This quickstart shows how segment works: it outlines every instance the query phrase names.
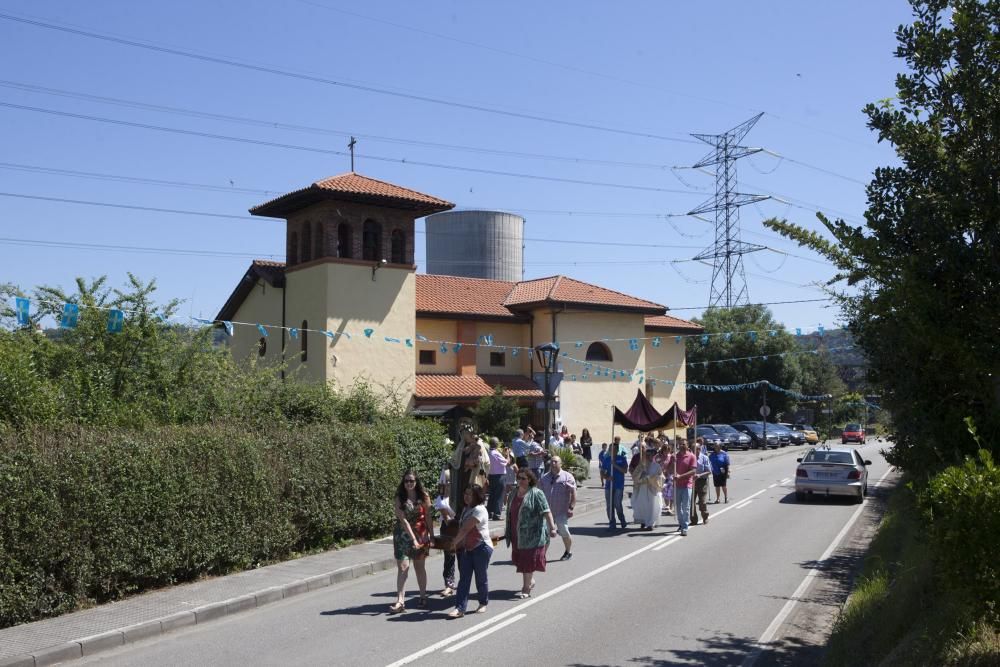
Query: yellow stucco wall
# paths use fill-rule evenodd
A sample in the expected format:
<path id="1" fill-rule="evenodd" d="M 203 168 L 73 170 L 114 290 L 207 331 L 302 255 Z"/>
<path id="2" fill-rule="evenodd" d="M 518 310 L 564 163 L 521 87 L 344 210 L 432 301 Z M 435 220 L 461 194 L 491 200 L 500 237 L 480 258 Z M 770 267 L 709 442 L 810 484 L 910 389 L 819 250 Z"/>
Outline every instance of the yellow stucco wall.
<path id="1" fill-rule="evenodd" d="M 407 404 L 413 403 L 414 379 L 413 348 L 405 347 L 405 339 L 415 340 L 415 277 L 412 271 L 390 267 L 378 269 L 373 280 L 371 266 L 327 262 L 287 273 L 286 319 L 295 326 L 307 319 L 310 328 L 350 333 L 351 337 L 337 335 L 331 338 L 318 334 L 310 334 L 307 359 L 301 377 L 308 380 L 332 382 L 338 388 L 350 387 L 358 378 L 392 391 Z M 366 327 L 375 330 L 370 338 L 364 337 Z M 386 337 L 399 339 L 400 343 L 386 342 Z"/>
<path id="2" fill-rule="evenodd" d="M 457 356 L 449 349 L 447 353 L 442 353 L 438 342 L 417 342 L 411 363 L 419 373 L 451 374 L 457 373 Z M 432 341 L 457 341 L 457 321 L 451 320 L 427 319 L 421 318 L 416 321 L 416 332 Z M 419 350 L 435 350 L 436 363 L 432 365 L 419 363 Z"/>
<path id="3" fill-rule="evenodd" d="M 233 321 L 277 326 L 281 326 L 281 289 L 272 287 L 263 280 L 259 280 L 233 316 Z M 241 362 L 248 361 L 260 364 L 271 364 L 276 365 L 280 363 L 282 334 L 279 329 L 267 329 L 266 354 L 262 359 L 258 354 L 258 346 L 261 336 L 256 326 L 234 325 L 233 334 L 230 344 L 232 353 L 235 359 Z"/>
<path id="4" fill-rule="evenodd" d="M 493 337 L 493 347 L 477 347 L 476 362 L 477 372 L 481 374 L 514 375 L 528 376 L 529 372 L 530 350 L 520 349 L 516 357 L 510 348 L 515 346 L 523 348 L 530 346 L 530 330 L 527 324 L 480 322 L 477 325 L 477 337 L 488 335 Z M 491 352 L 503 352 L 505 366 L 490 366 Z"/>
<path id="5" fill-rule="evenodd" d="M 612 355 L 612 361 L 601 365 L 617 370 L 633 371 L 645 365 L 645 351 L 641 341 L 639 350 L 629 350 L 628 338 L 641 338 L 644 334 L 643 316 L 639 314 L 569 311 L 556 313 L 556 336 L 563 352 L 568 353 L 568 357 L 560 357 L 560 366 L 565 375 L 558 392 L 560 407 L 558 416 L 571 432 L 578 433 L 586 426 L 597 443 L 610 440 L 613 407 L 627 408 L 633 402 L 639 386 L 634 379 L 594 376 L 595 366 L 586 371 L 585 355 L 589 342 L 579 348 L 575 348 L 575 341 L 592 341 L 606 338 L 626 340 L 607 343 Z M 536 328 L 535 340 L 549 340 L 551 336 L 551 315 L 536 311 L 534 320 L 544 328 Z M 587 380 L 580 379 L 585 372 L 588 376 Z M 573 375 L 577 376 L 576 382 L 568 378 Z M 575 363 L 569 359 L 577 359 L 584 363 Z"/>

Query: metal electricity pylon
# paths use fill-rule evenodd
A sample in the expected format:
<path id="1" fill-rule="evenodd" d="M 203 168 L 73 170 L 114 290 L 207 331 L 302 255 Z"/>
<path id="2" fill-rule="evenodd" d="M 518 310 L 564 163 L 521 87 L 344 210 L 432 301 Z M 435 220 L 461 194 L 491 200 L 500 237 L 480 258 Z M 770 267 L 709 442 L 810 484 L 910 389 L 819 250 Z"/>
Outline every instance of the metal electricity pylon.
<path id="1" fill-rule="evenodd" d="M 712 146 L 714 150 L 691 168 L 699 168 L 716 165 L 716 196 L 689 212 L 689 216 L 714 211 L 716 227 L 714 244 L 692 259 L 699 260 L 712 260 L 713 272 L 709 307 L 720 306 L 731 307 L 749 303 L 749 299 L 741 255 L 766 249 L 764 246 L 742 242 L 740 238 L 739 207 L 769 198 L 765 196 L 740 193 L 736 191 L 736 160 L 760 151 L 760 148 L 747 148 L 739 143 L 761 117 L 761 113 L 723 134 L 717 135 L 691 134 L 696 138 Z"/>

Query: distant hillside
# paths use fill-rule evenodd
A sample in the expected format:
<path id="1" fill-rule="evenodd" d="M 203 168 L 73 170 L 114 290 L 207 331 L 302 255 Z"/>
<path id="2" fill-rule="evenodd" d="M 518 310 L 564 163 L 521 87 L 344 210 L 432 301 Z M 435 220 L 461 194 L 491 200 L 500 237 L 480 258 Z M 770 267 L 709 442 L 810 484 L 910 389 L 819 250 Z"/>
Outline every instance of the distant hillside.
<path id="1" fill-rule="evenodd" d="M 817 333 L 806 334 L 795 338 L 802 349 L 812 350 L 820 348 L 853 348 L 851 349 L 833 349 L 830 353 L 831 358 L 837 367 L 840 376 L 847 386 L 849 391 L 860 391 L 866 387 L 865 379 L 867 367 L 867 362 L 861 349 L 854 346 L 854 341 L 850 333 L 845 328 L 827 331 L 821 336 Z"/>

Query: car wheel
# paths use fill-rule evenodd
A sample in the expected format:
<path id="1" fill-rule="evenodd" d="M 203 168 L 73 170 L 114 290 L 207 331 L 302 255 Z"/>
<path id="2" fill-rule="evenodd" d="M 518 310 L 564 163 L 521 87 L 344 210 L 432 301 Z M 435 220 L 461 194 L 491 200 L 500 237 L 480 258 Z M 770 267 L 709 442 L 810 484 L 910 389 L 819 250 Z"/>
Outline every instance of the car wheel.
<path id="1" fill-rule="evenodd" d="M 861 492 L 855 499 L 855 504 L 859 504 L 863 503 L 864 499 L 864 492 Z"/>
<path id="2" fill-rule="evenodd" d="M 796 491 L 795 493 L 795 497 L 797 502 L 802 502 L 806 499 L 806 494 L 803 492 Z"/>

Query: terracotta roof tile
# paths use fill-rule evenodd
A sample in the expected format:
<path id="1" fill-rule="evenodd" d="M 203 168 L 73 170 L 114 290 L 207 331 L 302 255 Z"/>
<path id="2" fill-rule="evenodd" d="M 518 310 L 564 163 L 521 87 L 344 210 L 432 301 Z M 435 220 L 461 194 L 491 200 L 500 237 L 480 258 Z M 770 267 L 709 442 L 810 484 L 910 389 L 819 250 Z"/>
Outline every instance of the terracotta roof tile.
<path id="1" fill-rule="evenodd" d="M 705 329 L 696 323 L 667 315 L 645 316 L 645 328 L 658 330 L 675 331 L 701 332 Z"/>
<path id="2" fill-rule="evenodd" d="M 440 399 L 476 399 L 492 394 L 495 386 L 502 385 L 506 396 L 522 398 L 543 398 L 543 394 L 530 378 L 516 375 L 464 375 L 442 374 L 417 374 L 415 398 L 419 400 Z"/>
<path id="3" fill-rule="evenodd" d="M 336 199 L 365 202 L 416 210 L 422 215 L 448 210 L 454 207 L 453 203 L 407 188 L 352 172 L 349 172 L 317 181 L 304 188 L 287 193 L 250 209 L 250 214 L 274 217 L 280 217 L 286 213 L 325 199 Z"/>
<path id="4" fill-rule="evenodd" d="M 518 283 L 504 302 L 505 307 L 523 306 L 541 303 L 563 303 L 602 307 L 614 309 L 637 310 L 654 314 L 661 314 L 666 310 L 665 306 L 564 276 L 556 276 Z"/>
<path id="5" fill-rule="evenodd" d="M 416 274 L 416 309 L 418 314 L 474 315 L 508 319 L 521 319 L 518 315 L 507 309 L 502 303 L 516 283 L 506 281 L 427 274 Z"/>

